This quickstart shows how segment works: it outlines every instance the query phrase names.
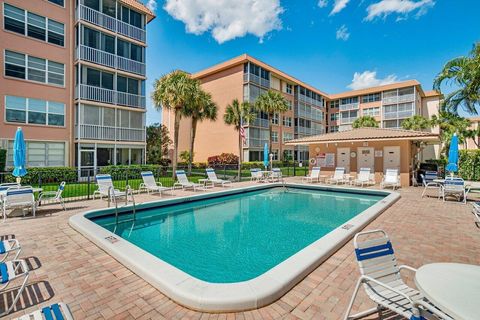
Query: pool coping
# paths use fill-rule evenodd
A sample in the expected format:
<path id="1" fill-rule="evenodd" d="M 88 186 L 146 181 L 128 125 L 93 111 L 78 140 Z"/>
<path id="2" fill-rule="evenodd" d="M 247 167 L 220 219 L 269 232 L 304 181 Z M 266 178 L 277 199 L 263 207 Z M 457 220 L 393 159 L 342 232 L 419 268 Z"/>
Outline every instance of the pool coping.
<path id="1" fill-rule="evenodd" d="M 263 307 L 277 300 L 290 290 L 353 237 L 358 232 L 392 205 L 400 198 L 400 194 L 394 191 L 293 183 L 285 183 L 286 187 L 291 186 L 297 188 L 312 189 L 351 193 L 386 195 L 383 199 L 311 244 L 307 246 L 271 269 L 257 277 L 247 281 L 232 283 L 211 283 L 196 278 L 175 267 L 89 220 L 86 216 L 98 216 L 114 213 L 114 208 L 92 210 L 74 215 L 69 220 L 70 226 L 109 254 L 118 261 L 177 303 L 191 309 L 206 312 L 231 312 L 248 310 Z M 281 183 L 267 183 L 237 188 L 225 188 L 224 190 L 166 199 L 162 199 L 138 204 L 137 208 L 141 209 L 163 205 L 177 204 L 194 200 L 201 200 L 223 195 L 233 194 L 279 186 L 285 186 Z M 119 208 L 120 212 L 130 210 L 132 206 Z"/>

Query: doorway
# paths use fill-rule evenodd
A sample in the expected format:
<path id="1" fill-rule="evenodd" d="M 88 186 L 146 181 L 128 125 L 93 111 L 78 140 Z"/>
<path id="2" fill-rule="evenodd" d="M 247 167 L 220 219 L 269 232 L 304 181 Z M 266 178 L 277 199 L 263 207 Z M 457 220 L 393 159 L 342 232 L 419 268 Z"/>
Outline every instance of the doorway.
<path id="1" fill-rule="evenodd" d="M 90 176 L 94 176 L 95 162 L 95 150 L 80 150 L 80 164 L 79 169 L 80 173 L 80 177 L 83 178 Z"/>
<path id="2" fill-rule="evenodd" d="M 337 148 L 337 167 L 344 167 L 346 173 L 350 173 L 350 148 Z"/>
<path id="3" fill-rule="evenodd" d="M 384 172 L 388 169 L 397 169 L 400 173 L 400 166 L 401 162 L 400 157 L 401 156 L 400 151 L 400 146 L 392 146 L 388 147 L 384 147 Z"/>
<path id="4" fill-rule="evenodd" d="M 361 168 L 370 168 L 372 173 L 375 172 L 374 163 L 374 148 L 370 147 L 360 147 L 358 148 L 357 157 L 357 171 L 360 171 Z"/>

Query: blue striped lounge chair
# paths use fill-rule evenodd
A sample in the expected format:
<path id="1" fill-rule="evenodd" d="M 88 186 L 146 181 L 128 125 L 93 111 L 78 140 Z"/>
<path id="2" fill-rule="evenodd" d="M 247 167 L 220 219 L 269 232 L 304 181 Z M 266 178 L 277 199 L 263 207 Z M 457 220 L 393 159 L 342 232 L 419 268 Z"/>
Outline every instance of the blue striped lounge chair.
<path id="1" fill-rule="evenodd" d="M 13 260 L 5 262 L 0 263 L 0 292 L 4 292 L 15 280 L 23 277 L 23 281 L 16 294 L 11 302 L 10 306 L 6 305 L 6 309 L 4 313 L 0 315 L 0 317 L 4 316 L 8 314 L 12 311 L 23 292 L 28 281 L 29 275 L 29 270 L 27 265 L 25 261 L 20 259 L 21 260 Z"/>
<path id="2" fill-rule="evenodd" d="M 381 183 L 381 188 L 383 189 L 384 188 L 391 187 L 394 189 L 400 187 L 400 181 L 398 171 L 398 169 L 386 169 L 385 175 Z"/>
<path id="3" fill-rule="evenodd" d="M 38 199 L 38 203 L 40 204 L 45 201 L 51 203 L 58 203 L 62 206 L 63 210 L 66 210 L 65 204 L 62 195 L 65 188 L 66 182 L 62 181 L 56 191 L 49 191 L 41 192 Z"/>
<path id="4" fill-rule="evenodd" d="M 346 181 L 345 178 L 345 168 L 343 167 L 336 167 L 336 168 L 332 177 L 328 178 L 326 182 L 330 184 L 336 184 L 343 183 Z"/>
<path id="5" fill-rule="evenodd" d="M 400 270 L 405 269 L 415 273 L 417 269 L 404 265 L 398 265 L 391 242 L 387 234 L 382 230 L 371 230 L 356 234 L 354 238 L 354 245 L 356 258 L 359 266 L 361 275 L 356 285 L 344 319 L 358 319 L 386 309 L 391 311 L 410 320 L 419 320 L 432 319 L 433 314 L 443 319 L 454 320 L 442 312 L 423 297 L 420 292 L 406 285 L 401 277 Z M 362 286 L 369 298 L 378 305 L 375 307 L 350 316 L 351 310 L 358 292 Z"/>
<path id="6" fill-rule="evenodd" d="M 193 191 L 200 190 L 206 190 L 203 184 L 195 183 L 189 181 L 184 170 L 176 170 L 177 182 L 176 181 L 173 187 L 181 187 L 183 190 L 188 189 L 193 189 Z"/>
<path id="7" fill-rule="evenodd" d="M 8 240 L 4 240 L 0 241 L 0 256 L 2 256 L 1 260 L 0 258 L 0 263 L 6 260 L 10 253 L 16 252 L 16 253 L 13 260 L 17 259 L 21 252 L 21 247 L 17 239 L 6 239 Z"/>
<path id="8" fill-rule="evenodd" d="M 171 191 L 171 188 L 165 187 L 159 182 L 158 184 L 155 180 L 155 178 L 153 172 L 149 171 L 140 172 L 142 177 L 143 181 L 144 182 L 140 184 L 139 189 L 142 190 L 147 190 L 147 193 L 154 192 L 158 192 L 161 196 L 162 192 L 168 191 Z"/>
<path id="9" fill-rule="evenodd" d="M 445 201 L 447 197 L 451 196 L 456 197 L 458 200 L 462 200 L 464 204 L 465 202 L 466 204 L 467 197 L 469 190 L 470 189 L 465 186 L 465 182 L 462 178 L 456 177 L 446 177 L 442 190 L 442 195 L 443 201 Z"/>
<path id="10" fill-rule="evenodd" d="M 302 182 L 307 183 L 319 182 L 320 180 L 320 176 L 321 168 L 319 167 L 312 167 L 310 174 L 302 178 Z"/>
<path id="11" fill-rule="evenodd" d="M 73 320 L 73 317 L 68 307 L 65 303 L 56 303 L 49 306 L 41 308 L 29 314 L 24 315 L 13 320 L 44 320 L 42 319 L 49 320 Z"/>
<path id="12" fill-rule="evenodd" d="M 110 198 L 115 198 L 117 199 L 126 197 L 126 192 L 123 192 L 118 189 L 114 188 L 112 178 L 110 174 L 97 174 L 96 176 L 96 180 L 98 189 L 94 192 L 93 196 L 94 200 L 97 194 L 102 200 L 103 197 L 107 197 L 107 199 L 110 194 Z"/>
<path id="13" fill-rule="evenodd" d="M 273 182 L 278 181 L 278 182 L 283 181 L 283 179 L 282 172 L 280 168 L 272 168 L 272 171 L 269 176 L 269 180 Z"/>
<path id="14" fill-rule="evenodd" d="M 2 201 L 2 207 L 3 221 L 5 222 L 7 215 L 7 210 L 11 209 L 15 209 L 19 208 L 22 209 L 25 217 L 25 209 L 31 209 L 31 210 L 35 218 L 36 204 L 34 197 L 33 189 L 30 187 L 17 187 L 8 188 Z"/>
<path id="15" fill-rule="evenodd" d="M 231 186 L 231 181 L 222 179 L 219 179 L 216 175 L 215 170 L 212 168 L 207 168 L 206 171 L 208 179 L 213 185 L 218 184 L 222 186 L 222 187 Z"/>

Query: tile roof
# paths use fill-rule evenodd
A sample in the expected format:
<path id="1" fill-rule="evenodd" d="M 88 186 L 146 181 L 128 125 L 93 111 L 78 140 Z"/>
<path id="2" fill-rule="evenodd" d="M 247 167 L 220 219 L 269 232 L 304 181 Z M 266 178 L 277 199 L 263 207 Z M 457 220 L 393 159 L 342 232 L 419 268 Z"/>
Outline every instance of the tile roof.
<path id="1" fill-rule="evenodd" d="M 147 22 L 149 22 L 155 18 L 155 14 L 142 3 L 136 0 L 120 0 L 121 3 L 132 8 L 137 10 L 147 15 Z"/>
<path id="2" fill-rule="evenodd" d="M 441 97 L 444 95 L 439 92 L 435 90 L 431 90 L 429 91 L 425 91 L 425 97 L 437 97 L 437 96 Z"/>
<path id="3" fill-rule="evenodd" d="M 319 135 L 305 137 L 292 140 L 286 142 L 287 145 L 308 144 L 313 144 L 317 143 L 319 144 L 339 142 L 367 141 L 390 140 L 438 140 L 439 138 L 438 134 L 426 132 L 398 129 L 372 128 L 359 128 L 350 130 Z"/>

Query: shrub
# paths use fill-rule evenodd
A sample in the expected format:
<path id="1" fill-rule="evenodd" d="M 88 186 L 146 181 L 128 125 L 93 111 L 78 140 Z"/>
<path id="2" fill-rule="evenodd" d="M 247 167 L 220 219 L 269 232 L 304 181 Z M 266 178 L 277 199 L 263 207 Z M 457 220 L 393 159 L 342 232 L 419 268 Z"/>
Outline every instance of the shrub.
<path id="1" fill-rule="evenodd" d="M 459 176 L 467 180 L 480 180 L 480 150 L 460 150 L 459 155 L 459 173 L 458 171 Z"/>
<path id="2" fill-rule="evenodd" d="M 46 183 L 59 183 L 63 181 L 76 181 L 78 174 L 77 168 L 71 167 L 32 167 L 27 169 L 27 175 L 21 178 L 22 184 L 35 184 Z M 11 174 L 5 175 L 5 182 L 15 182 L 16 178 Z"/>
<path id="3" fill-rule="evenodd" d="M 0 149 L 0 172 L 6 171 L 5 170 L 6 162 L 6 158 L 7 150 L 3 149 Z"/>
<path id="4" fill-rule="evenodd" d="M 222 154 L 214 156 L 208 157 L 207 161 L 209 166 L 220 165 L 238 164 L 239 158 L 238 156 L 232 153 L 222 153 Z"/>

